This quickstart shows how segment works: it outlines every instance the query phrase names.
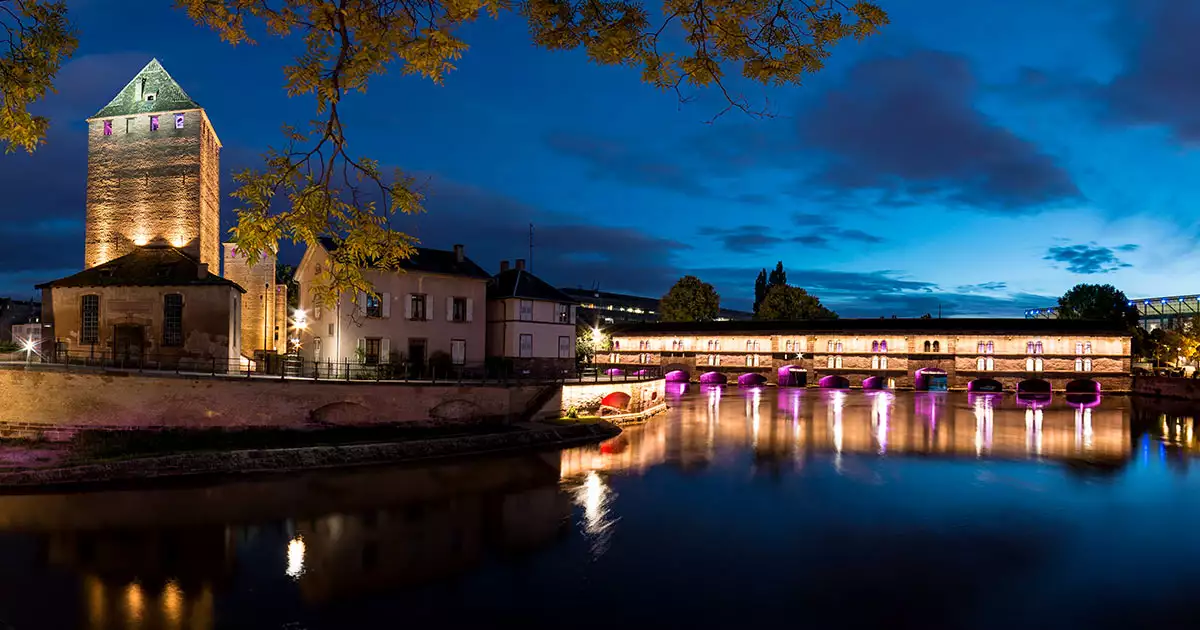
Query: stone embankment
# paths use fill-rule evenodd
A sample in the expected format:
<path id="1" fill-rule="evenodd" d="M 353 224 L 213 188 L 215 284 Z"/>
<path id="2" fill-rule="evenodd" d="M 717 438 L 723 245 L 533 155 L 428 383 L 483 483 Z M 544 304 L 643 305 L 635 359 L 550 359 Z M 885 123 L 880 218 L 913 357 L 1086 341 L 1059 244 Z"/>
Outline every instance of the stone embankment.
<path id="1" fill-rule="evenodd" d="M 1200 379 L 1175 377 L 1138 376 L 1133 379 L 1132 393 L 1138 395 L 1179 400 L 1200 401 Z"/>
<path id="2" fill-rule="evenodd" d="M 177 477 L 221 476 L 295 472 L 307 470 L 415 462 L 498 453 L 558 449 L 598 442 L 618 435 L 622 431 L 609 422 L 560 426 L 533 424 L 521 430 L 424 440 L 295 448 L 189 452 L 165 455 L 0 472 L 0 488 L 10 488 L 131 482 Z"/>

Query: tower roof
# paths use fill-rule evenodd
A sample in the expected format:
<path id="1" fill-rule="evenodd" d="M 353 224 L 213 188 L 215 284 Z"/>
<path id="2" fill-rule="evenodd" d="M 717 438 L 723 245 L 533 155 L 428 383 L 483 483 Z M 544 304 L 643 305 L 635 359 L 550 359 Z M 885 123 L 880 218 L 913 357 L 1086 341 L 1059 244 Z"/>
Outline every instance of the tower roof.
<path id="1" fill-rule="evenodd" d="M 102 118 L 128 115 L 175 111 L 200 108 L 199 104 L 192 100 L 175 80 L 170 75 L 157 59 L 153 59 L 106 105 L 91 118 Z"/>

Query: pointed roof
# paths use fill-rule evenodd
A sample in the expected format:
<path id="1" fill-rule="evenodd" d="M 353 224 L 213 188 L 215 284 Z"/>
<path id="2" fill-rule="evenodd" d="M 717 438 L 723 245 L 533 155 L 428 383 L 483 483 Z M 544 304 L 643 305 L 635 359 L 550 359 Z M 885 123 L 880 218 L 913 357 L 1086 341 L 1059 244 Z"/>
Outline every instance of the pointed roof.
<path id="1" fill-rule="evenodd" d="M 523 269 L 510 269 L 495 275 L 489 286 L 487 297 L 491 299 L 524 298 L 522 299 L 549 301 L 570 304 L 578 304 L 577 300 L 557 289 L 531 273 Z"/>
<path id="2" fill-rule="evenodd" d="M 109 103 L 91 118 L 98 118 L 197 109 L 201 106 L 191 99 L 177 82 L 169 74 L 157 59 L 152 59 Z M 148 98 L 153 94 L 153 100 Z"/>

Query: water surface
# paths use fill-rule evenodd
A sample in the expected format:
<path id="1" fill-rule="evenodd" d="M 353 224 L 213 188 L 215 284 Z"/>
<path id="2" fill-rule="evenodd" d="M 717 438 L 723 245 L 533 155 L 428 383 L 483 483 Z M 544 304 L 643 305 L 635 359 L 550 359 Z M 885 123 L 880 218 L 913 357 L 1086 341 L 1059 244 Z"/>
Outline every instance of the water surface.
<path id="1" fill-rule="evenodd" d="M 603 444 L 562 452 L 416 467 L 389 467 L 138 489 L 0 496 L 0 620 L 16 628 L 355 628 L 522 624 L 527 627 L 693 627 L 769 623 L 814 627 L 890 624 L 928 628 L 1094 627 L 1182 627 L 1200 621 L 1190 598 L 1200 576 L 1200 476 L 1191 470 L 1194 421 L 1186 404 L 1169 410 L 1124 398 L 1019 402 L 1011 396 L 692 387 L 674 391 L 672 410 Z"/>

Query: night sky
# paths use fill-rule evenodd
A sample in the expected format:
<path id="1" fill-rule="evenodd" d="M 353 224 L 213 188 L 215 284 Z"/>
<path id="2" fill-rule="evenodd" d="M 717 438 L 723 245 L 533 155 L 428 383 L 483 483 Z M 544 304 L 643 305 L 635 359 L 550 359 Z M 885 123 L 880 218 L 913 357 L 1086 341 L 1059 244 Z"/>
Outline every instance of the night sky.
<path id="1" fill-rule="evenodd" d="M 1022 316 L 1023 309 L 1054 304 L 1055 297 L 1077 282 L 1113 283 L 1134 298 L 1196 292 L 1200 154 L 1191 150 L 1200 139 L 1200 3 L 1193 0 L 1008 0 L 880 0 L 893 23 L 869 42 L 840 44 L 825 71 L 795 88 L 734 87 L 776 115 L 761 121 L 734 111 L 709 122 L 724 106 L 713 92 L 686 103 L 639 82 L 638 69 L 590 66 L 583 54 L 536 50 L 517 16 L 475 23 L 463 31 L 472 48 L 442 86 L 396 73 L 375 80 L 368 94 L 352 96 L 347 114 L 353 151 L 412 172 L 428 196 L 427 211 L 411 227 L 426 246 L 444 248 L 461 241 L 472 259 L 494 272 L 502 258 L 527 257 L 528 223 L 536 224 L 533 270 L 553 283 L 658 296 L 685 272 L 715 284 L 726 307 L 748 309 L 757 269 L 784 261 L 790 281 L 814 293 L 844 316 L 917 316 L 923 313 Z M 82 268 L 86 143 L 84 119 L 104 106 L 151 57 L 157 57 L 211 118 L 222 141 L 223 196 L 234 189 L 229 176 L 279 140 L 279 126 L 311 119 L 311 101 L 286 98 L 281 69 L 297 48 L 276 39 L 234 49 L 163 0 L 70 0 L 81 49 L 60 74 L 59 91 L 38 108 L 53 119 L 49 142 L 34 155 L 0 155 L 0 295 L 31 297 L 34 283 L 70 274 Z M 233 224 L 233 200 L 225 199 L 224 229 Z"/>

